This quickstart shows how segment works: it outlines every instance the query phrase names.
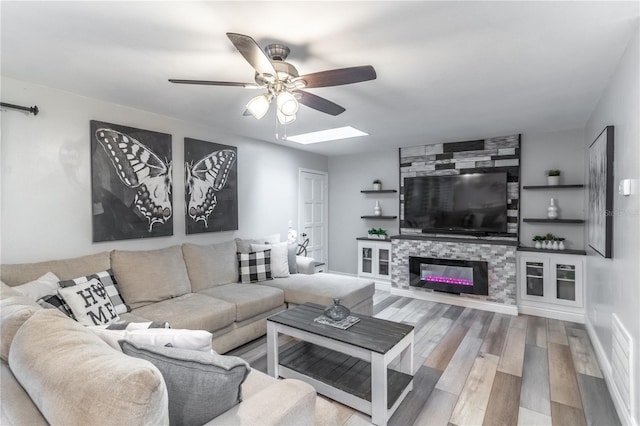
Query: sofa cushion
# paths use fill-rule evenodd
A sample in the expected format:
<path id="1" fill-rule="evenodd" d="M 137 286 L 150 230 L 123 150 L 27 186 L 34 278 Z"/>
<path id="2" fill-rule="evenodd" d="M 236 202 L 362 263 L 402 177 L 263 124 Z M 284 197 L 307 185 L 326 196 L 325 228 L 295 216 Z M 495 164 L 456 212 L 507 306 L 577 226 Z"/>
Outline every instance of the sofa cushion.
<path id="1" fill-rule="evenodd" d="M 276 288 L 254 284 L 241 284 L 235 283 L 203 290 L 200 293 L 235 304 L 236 308 L 236 321 L 242 321 L 279 307 L 284 304 L 284 292 Z"/>
<path id="2" fill-rule="evenodd" d="M 310 302 L 327 306 L 333 303 L 333 298 L 339 298 L 344 306 L 351 308 L 368 299 L 372 298 L 375 291 L 375 286 L 373 281 L 335 274 L 325 273 L 312 274 L 314 275 L 298 274 L 292 275 L 288 278 L 276 279 L 269 281 L 264 284 L 270 286 L 279 288 L 283 290 L 285 294 L 285 301 L 288 303 L 301 304 L 306 302 Z"/>
<path id="3" fill-rule="evenodd" d="M 2 361 L 0 364 L 0 395 L 2 395 L 2 402 L 0 405 L 0 425 L 6 426 L 13 425 L 44 426 L 49 426 L 49 425 L 29 396 L 17 380 L 11 371 L 8 363 Z"/>
<path id="4" fill-rule="evenodd" d="M 131 356 L 147 360 L 153 364 L 161 371 L 167 387 L 169 398 L 169 415 L 171 424 L 190 426 L 199 426 L 216 417 L 241 402 L 241 385 L 247 377 L 250 367 L 245 361 L 238 357 L 218 355 L 214 352 L 206 352 L 134 343 L 126 340 L 120 342 L 123 352 Z"/>
<path id="5" fill-rule="evenodd" d="M 66 280 L 108 269 L 110 266 L 110 259 L 109 252 L 103 252 L 80 257 L 67 259 L 25 264 L 6 264 L 1 266 L 0 273 L 2 281 L 11 286 L 22 284 L 36 279 L 49 272 L 53 272 L 60 280 Z"/>
<path id="6" fill-rule="evenodd" d="M 58 283 L 58 287 L 68 287 L 87 282 L 92 279 L 96 279 L 100 281 L 104 287 L 117 313 L 120 314 L 131 311 L 131 309 L 124 301 L 120 293 L 118 285 L 112 270 L 110 269 L 79 277 L 71 280 L 63 280 Z"/>
<path id="7" fill-rule="evenodd" d="M 133 343 L 146 344 L 150 344 L 156 346 L 169 346 L 175 348 L 187 349 L 211 352 L 212 348 L 212 334 L 204 330 L 173 329 L 169 328 L 153 328 L 132 330 L 120 329 L 114 330 L 101 327 L 89 327 L 90 330 L 108 344 L 115 349 L 121 351 L 120 340 L 125 340 Z"/>
<path id="8" fill-rule="evenodd" d="M 36 302 L 46 296 L 53 295 L 57 293 L 59 278 L 51 272 L 47 272 L 47 273 L 33 281 L 13 287 L 14 289 L 30 299 Z"/>
<path id="9" fill-rule="evenodd" d="M 236 312 L 236 308 L 234 304 L 202 294 L 196 293 L 190 293 L 176 298 L 166 300 L 139 308 L 132 311 L 134 315 L 142 317 L 152 321 L 167 321 L 172 328 L 187 329 L 197 329 L 206 330 L 212 332 L 234 323 Z"/>
<path id="10" fill-rule="evenodd" d="M 260 282 L 272 279 L 270 264 L 271 249 L 258 252 L 242 253 L 237 253 L 239 265 L 239 271 L 240 281 L 243 283 Z"/>
<path id="11" fill-rule="evenodd" d="M 88 326 L 93 326 L 112 323 L 120 319 L 118 314 L 108 295 L 106 290 L 103 285 L 99 280 L 94 278 L 88 281 L 74 285 L 59 288 L 58 292 L 67 305 L 73 316 L 73 318 L 81 324 Z"/>
<path id="12" fill-rule="evenodd" d="M 297 258 L 296 260 L 298 245 L 296 244 L 288 244 L 287 247 L 288 259 L 289 273 L 292 274 L 298 273 L 297 262 Z"/>
<path id="13" fill-rule="evenodd" d="M 287 241 L 282 243 L 272 244 L 252 244 L 251 247 L 253 252 L 270 250 L 270 264 L 271 274 L 273 278 L 284 278 L 290 276 L 288 261 L 288 245 Z"/>
<path id="14" fill-rule="evenodd" d="M 191 284 L 191 288 L 194 293 L 204 289 L 225 284 L 237 282 L 239 277 L 238 266 L 236 255 L 236 245 L 235 240 L 221 243 L 203 246 L 194 244 L 182 244 L 182 250 L 184 259 Z"/>
<path id="15" fill-rule="evenodd" d="M 34 313 L 16 333 L 9 356 L 9 366 L 17 379 L 50 424 L 80 425 L 160 424 L 168 424 L 168 401 L 166 389 L 160 371 L 149 362 L 127 356 L 111 348 L 86 328 L 55 310 L 42 309 Z"/>
<path id="16" fill-rule="evenodd" d="M 189 293 L 191 289 L 186 267 L 180 246 L 174 246 L 163 249 L 143 251 L 130 251 L 114 250 L 111 254 L 111 263 L 112 269 L 118 281 L 122 295 L 132 309 Z"/>
<path id="17" fill-rule="evenodd" d="M 4 296 L 0 303 L 0 322 L 1 326 L 0 341 L 0 358 L 4 360 L 8 359 L 9 350 L 15 335 L 19 329 L 36 311 L 41 309 L 38 304 L 23 296 Z"/>

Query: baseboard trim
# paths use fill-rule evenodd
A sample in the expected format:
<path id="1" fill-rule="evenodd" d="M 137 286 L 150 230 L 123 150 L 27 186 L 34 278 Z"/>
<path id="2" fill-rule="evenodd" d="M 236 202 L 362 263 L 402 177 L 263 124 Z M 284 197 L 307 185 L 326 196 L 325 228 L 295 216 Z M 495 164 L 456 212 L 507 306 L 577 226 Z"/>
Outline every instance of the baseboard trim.
<path id="1" fill-rule="evenodd" d="M 587 332 L 595 351 L 596 357 L 603 373 L 608 388 L 618 415 L 623 425 L 638 426 L 638 422 L 634 419 L 629 411 L 624 408 L 624 403 L 620 394 L 613 380 L 611 364 L 593 326 L 593 325 L 586 316 L 585 324 Z"/>
<path id="2" fill-rule="evenodd" d="M 524 314 L 537 316 L 559 320 L 573 322 L 583 324 L 585 323 L 585 317 L 584 313 L 576 313 L 563 311 L 520 304 L 519 306 L 519 311 Z"/>
<path id="3" fill-rule="evenodd" d="M 467 307 L 487 311 L 506 314 L 516 316 L 518 315 L 518 307 L 514 305 L 506 305 L 494 302 L 473 299 L 469 298 L 443 294 L 432 292 L 416 292 L 409 290 L 391 287 L 390 294 L 396 295 L 448 304 L 453 305 Z"/>

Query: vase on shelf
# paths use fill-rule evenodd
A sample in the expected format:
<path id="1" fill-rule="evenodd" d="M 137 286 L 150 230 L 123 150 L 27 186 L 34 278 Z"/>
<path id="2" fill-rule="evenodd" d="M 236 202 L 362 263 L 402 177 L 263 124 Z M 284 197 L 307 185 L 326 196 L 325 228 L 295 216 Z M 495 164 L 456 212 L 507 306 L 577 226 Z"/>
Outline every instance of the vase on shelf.
<path id="1" fill-rule="evenodd" d="M 374 183 L 373 186 L 373 190 L 378 191 L 382 190 L 381 189 L 381 183 Z"/>
<path id="2" fill-rule="evenodd" d="M 564 241 L 560 241 L 558 244 L 558 249 L 561 250 L 565 250 L 565 246 L 563 242 Z"/>
<path id="3" fill-rule="evenodd" d="M 535 246 L 536 249 L 541 249 L 542 247 L 542 245 L 540 241 L 536 241 L 534 246 Z"/>
<path id="4" fill-rule="evenodd" d="M 557 219 L 558 217 L 558 208 L 555 203 L 555 199 L 551 197 L 550 202 L 550 204 L 547 210 L 549 210 L 548 211 L 547 215 L 549 219 Z"/>
<path id="5" fill-rule="evenodd" d="M 381 213 L 381 208 L 377 199 L 374 208 L 374 216 L 381 216 L 382 212 Z"/>
<path id="6" fill-rule="evenodd" d="M 558 241 L 553 241 L 551 249 L 552 248 L 554 250 L 559 250 L 559 246 Z"/>
<path id="7" fill-rule="evenodd" d="M 332 320 L 336 321 L 340 321 L 347 318 L 351 313 L 349 309 L 343 305 L 340 304 L 340 298 L 334 298 L 333 300 L 334 304 L 324 309 L 324 316 Z"/>

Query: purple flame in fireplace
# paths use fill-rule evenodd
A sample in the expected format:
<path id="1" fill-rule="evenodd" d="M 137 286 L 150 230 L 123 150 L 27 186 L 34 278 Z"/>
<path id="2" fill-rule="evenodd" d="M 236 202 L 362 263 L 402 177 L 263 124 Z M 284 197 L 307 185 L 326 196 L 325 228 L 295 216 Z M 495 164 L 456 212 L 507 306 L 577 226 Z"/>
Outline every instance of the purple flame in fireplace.
<path id="1" fill-rule="evenodd" d="M 429 275 L 422 278 L 424 281 L 428 281 L 460 285 L 469 286 L 473 286 L 473 281 L 465 279 L 434 275 Z"/>

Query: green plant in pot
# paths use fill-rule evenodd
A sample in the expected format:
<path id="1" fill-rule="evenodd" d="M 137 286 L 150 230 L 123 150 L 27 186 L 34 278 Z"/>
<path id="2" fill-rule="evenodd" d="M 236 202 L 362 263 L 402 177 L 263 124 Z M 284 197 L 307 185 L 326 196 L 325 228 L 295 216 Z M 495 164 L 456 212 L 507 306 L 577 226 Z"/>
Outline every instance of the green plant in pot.
<path id="1" fill-rule="evenodd" d="M 560 181 L 560 179 L 561 171 L 557 169 L 551 169 L 546 171 L 547 179 L 547 183 L 550 187 L 551 186 L 559 185 Z"/>
<path id="2" fill-rule="evenodd" d="M 376 190 L 381 190 L 381 184 L 382 186 L 381 180 L 377 179 L 376 178 L 373 182 L 373 189 Z"/>
<path id="3" fill-rule="evenodd" d="M 545 239 L 541 236 L 537 235 L 533 237 L 532 240 L 534 243 L 534 247 L 537 249 L 541 249 L 542 247 L 542 243 L 544 240 Z"/>

